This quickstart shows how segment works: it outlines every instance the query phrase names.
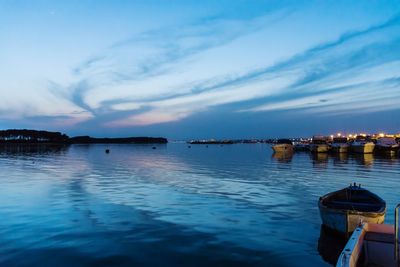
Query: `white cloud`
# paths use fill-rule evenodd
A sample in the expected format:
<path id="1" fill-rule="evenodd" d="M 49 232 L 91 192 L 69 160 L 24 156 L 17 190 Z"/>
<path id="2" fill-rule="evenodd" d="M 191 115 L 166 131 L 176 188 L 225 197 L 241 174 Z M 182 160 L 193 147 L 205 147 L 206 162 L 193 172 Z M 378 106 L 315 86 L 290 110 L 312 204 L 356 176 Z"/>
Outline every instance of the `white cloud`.
<path id="1" fill-rule="evenodd" d="M 351 12 L 343 14 L 343 21 L 337 21 L 337 14 L 328 14 L 321 19 L 321 10 L 310 5 L 296 9 L 281 9 L 248 17 L 218 17 L 206 18 L 190 23 L 175 24 L 137 34 L 118 42 L 101 51 L 97 50 L 81 64 L 76 64 L 76 57 L 64 61 L 50 60 L 41 63 L 36 57 L 28 57 L 23 52 L 16 62 L 28 61 L 21 67 L 24 77 L 19 81 L 18 74 L 8 75 L 7 65 L 0 66 L 0 70 L 7 75 L 0 87 L 5 92 L 0 101 L 1 108 L 0 119 L 15 119 L 39 116 L 52 117 L 60 123 L 73 124 L 94 118 L 108 126 L 120 127 L 155 124 L 181 120 L 195 114 L 229 104 L 232 111 L 260 112 L 264 111 L 301 109 L 305 112 L 333 113 L 336 107 L 337 112 L 352 112 L 361 108 L 372 111 L 393 108 L 393 104 L 386 96 L 397 96 L 398 85 L 385 85 L 388 80 L 396 78 L 400 72 L 399 37 L 399 22 L 395 20 L 367 28 L 387 15 L 368 16 L 368 20 L 354 20 Z M 58 86 L 52 89 L 42 81 L 54 80 Z M 12 57 L 8 57 L 6 63 L 12 65 Z"/>

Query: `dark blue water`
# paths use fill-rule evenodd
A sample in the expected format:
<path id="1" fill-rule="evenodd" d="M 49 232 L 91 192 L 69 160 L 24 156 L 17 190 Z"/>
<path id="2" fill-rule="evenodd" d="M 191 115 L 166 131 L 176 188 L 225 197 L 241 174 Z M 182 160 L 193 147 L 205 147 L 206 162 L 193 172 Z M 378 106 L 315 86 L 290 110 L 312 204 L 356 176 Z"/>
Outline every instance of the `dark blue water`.
<path id="1" fill-rule="evenodd" d="M 269 145 L 259 144 L 212 146 L 177 144 L 171 143 L 167 145 L 158 145 L 156 150 L 144 145 L 74 145 L 69 147 L 35 148 L 8 147 L 0 149 L 0 266 L 225 266 L 330 266 L 335 260 L 325 252 L 331 250 L 332 240 L 326 238 L 321 228 L 317 205 L 318 197 L 328 192 L 342 188 L 353 182 L 360 183 L 386 200 L 388 205 L 387 223 L 393 223 L 393 207 L 400 201 L 400 158 L 378 158 L 372 155 L 335 157 L 326 155 L 312 156 L 306 153 L 298 153 L 291 157 L 273 156 Z M 111 150 L 110 154 L 103 153 L 106 148 Z"/>

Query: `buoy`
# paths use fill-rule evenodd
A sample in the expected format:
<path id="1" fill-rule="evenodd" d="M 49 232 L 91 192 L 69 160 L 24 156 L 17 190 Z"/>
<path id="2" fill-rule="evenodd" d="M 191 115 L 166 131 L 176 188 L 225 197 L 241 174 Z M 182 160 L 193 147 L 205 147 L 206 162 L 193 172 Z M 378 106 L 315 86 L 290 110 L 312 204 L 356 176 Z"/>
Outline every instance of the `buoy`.
<path id="1" fill-rule="evenodd" d="M 153 146 L 152 149 L 156 149 L 157 148 Z"/>
<path id="2" fill-rule="evenodd" d="M 110 152 L 109 148 L 108 150 L 107 148 L 105 151 L 106 154 L 109 154 Z"/>

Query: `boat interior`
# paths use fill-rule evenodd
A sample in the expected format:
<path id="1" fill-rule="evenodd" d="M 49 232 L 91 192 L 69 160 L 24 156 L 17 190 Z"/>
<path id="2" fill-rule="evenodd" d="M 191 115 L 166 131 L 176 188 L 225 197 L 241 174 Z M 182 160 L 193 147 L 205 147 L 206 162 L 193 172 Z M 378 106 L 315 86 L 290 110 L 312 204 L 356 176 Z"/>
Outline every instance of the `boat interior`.
<path id="1" fill-rule="evenodd" d="M 364 238 L 364 242 L 361 256 L 359 261 L 357 265 L 358 267 L 377 266 L 393 267 L 397 266 L 394 255 L 394 234 L 390 233 L 367 232 Z"/>
<path id="2" fill-rule="evenodd" d="M 393 225 L 377 224 L 368 224 L 362 231 L 361 236 L 362 238 L 356 246 L 358 246 L 360 250 L 360 254 L 356 262 L 358 263 L 354 266 L 361 267 L 397 267 L 399 266 L 395 257 L 395 238 L 394 229 Z"/>
<path id="3" fill-rule="evenodd" d="M 399 219 L 400 203 L 395 208 L 395 225 L 387 224 L 364 223 L 362 227 L 357 227 L 348 241 L 340 256 L 336 266 L 339 267 L 400 267 L 400 258 Z"/>
<path id="4" fill-rule="evenodd" d="M 322 204 L 329 208 L 335 209 L 339 209 L 354 210 L 364 212 L 379 212 L 384 210 L 386 205 L 384 201 L 374 194 L 369 191 L 359 187 L 360 186 L 352 186 L 347 188 L 333 193 L 329 195 L 322 200 Z"/>

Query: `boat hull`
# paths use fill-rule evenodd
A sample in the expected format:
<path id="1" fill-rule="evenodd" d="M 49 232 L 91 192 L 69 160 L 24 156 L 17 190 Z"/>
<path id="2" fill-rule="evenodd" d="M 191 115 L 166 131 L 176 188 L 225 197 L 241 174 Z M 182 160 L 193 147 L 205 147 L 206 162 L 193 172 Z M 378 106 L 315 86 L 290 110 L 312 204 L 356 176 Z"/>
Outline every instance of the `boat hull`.
<path id="1" fill-rule="evenodd" d="M 359 154 L 369 154 L 373 153 L 375 148 L 375 144 L 371 143 L 366 143 L 368 144 L 356 145 L 352 145 L 351 148 L 352 152 Z"/>
<path id="2" fill-rule="evenodd" d="M 343 233 L 349 233 L 354 231 L 360 224 L 365 223 L 371 223 L 380 224 L 384 223 L 386 209 L 382 212 L 365 212 L 346 210 L 340 210 L 328 208 L 320 204 L 319 206 L 320 214 L 323 224 L 329 228 L 335 231 Z"/>
<path id="3" fill-rule="evenodd" d="M 287 144 L 275 144 L 277 145 L 272 146 L 273 151 L 276 153 L 293 153 L 293 145 Z"/>
<path id="4" fill-rule="evenodd" d="M 333 144 L 331 147 L 331 151 L 334 153 L 347 153 L 348 151 L 348 145 L 346 144 L 337 145 Z"/>
<path id="5" fill-rule="evenodd" d="M 375 148 L 376 153 L 385 154 L 397 154 L 399 150 L 399 145 L 385 146 L 376 145 Z"/>
<path id="6" fill-rule="evenodd" d="M 326 144 L 310 144 L 310 148 L 309 146 L 311 152 L 314 153 L 327 153 L 329 149 L 329 146 Z"/>
<path id="7" fill-rule="evenodd" d="M 309 147 L 308 143 L 307 145 L 300 144 L 302 145 L 296 145 L 294 146 L 294 150 L 299 152 L 308 151 L 309 151 Z"/>

